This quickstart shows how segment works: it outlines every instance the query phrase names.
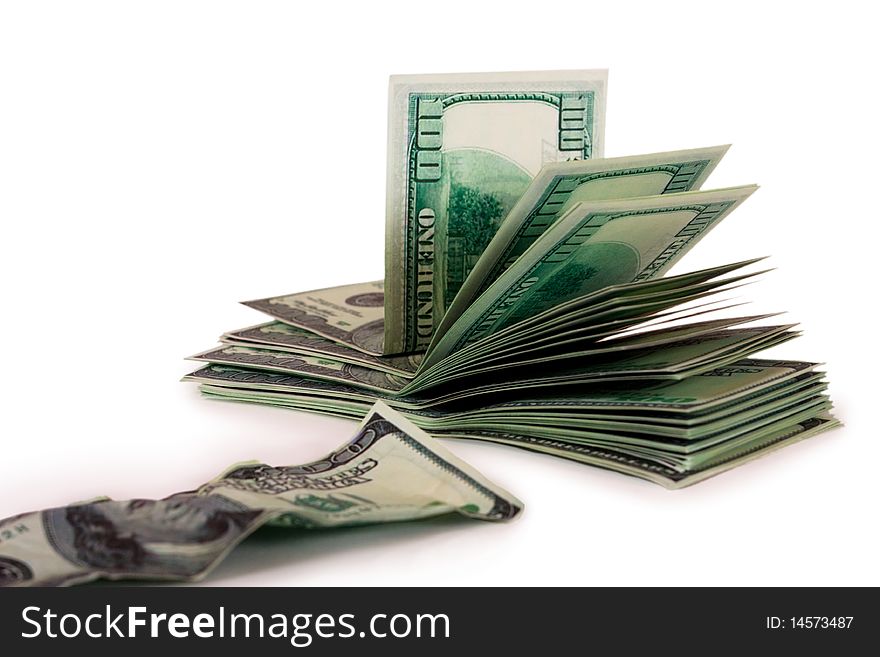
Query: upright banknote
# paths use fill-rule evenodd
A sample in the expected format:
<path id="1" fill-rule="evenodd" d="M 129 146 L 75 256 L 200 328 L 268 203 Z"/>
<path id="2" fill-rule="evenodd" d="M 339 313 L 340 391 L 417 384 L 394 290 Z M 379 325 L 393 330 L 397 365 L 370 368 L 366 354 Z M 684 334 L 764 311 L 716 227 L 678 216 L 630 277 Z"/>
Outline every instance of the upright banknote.
<path id="1" fill-rule="evenodd" d="M 447 308 L 502 221 L 544 165 L 560 161 L 602 157 L 607 71 L 546 72 L 402 76 L 391 77 L 389 98 L 384 353 L 424 351 Z"/>

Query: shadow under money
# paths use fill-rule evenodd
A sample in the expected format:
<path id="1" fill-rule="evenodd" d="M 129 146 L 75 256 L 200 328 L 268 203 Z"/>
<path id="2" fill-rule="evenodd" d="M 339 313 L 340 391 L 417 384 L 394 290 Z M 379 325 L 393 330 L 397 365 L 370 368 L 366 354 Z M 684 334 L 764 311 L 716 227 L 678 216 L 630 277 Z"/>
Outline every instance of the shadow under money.
<path id="1" fill-rule="evenodd" d="M 197 583 L 210 586 L 238 585 L 246 583 L 231 580 L 277 569 L 284 579 L 296 586 L 296 568 L 303 568 L 314 574 L 315 561 L 334 554 L 356 553 L 391 544 L 416 543 L 438 535 L 477 529 L 473 520 L 455 513 L 421 520 L 315 530 L 267 526 L 260 528 L 240 544 L 203 579 Z M 99 579 L 84 586 L 192 586 L 192 582 L 132 579 L 111 580 Z M 360 584 L 355 577 L 350 583 L 355 585 Z"/>

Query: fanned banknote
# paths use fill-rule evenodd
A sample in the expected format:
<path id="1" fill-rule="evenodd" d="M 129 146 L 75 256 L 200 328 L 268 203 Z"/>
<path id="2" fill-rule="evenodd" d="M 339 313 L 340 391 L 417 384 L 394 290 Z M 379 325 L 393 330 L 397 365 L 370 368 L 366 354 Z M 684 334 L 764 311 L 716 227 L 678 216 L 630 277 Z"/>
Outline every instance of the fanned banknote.
<path id="1" fill-rule="evenodd" d="M 726 152 L 727 146 L 597 160 L 570 161 L 546 165 L 510 211 L 463 283 L 437 330 L 443 332 L 564 213 L 577 203 L 676 193 L 698 190 Z"/>
<path id="2" fill-rule="evenodd" d="M 239 463 L 198 489 L 157 500 L 114 501 L 107 498 L 10 517 L 0 522 L 0 586 L 72 585 L 100 578 L 115 579 L 127 578 L 177 580 L 201 579 L 243 539 L 264 524 L 272 524 L 302 531 L 325 528 L 414 520 L 452 513 L 485 520 L 510 520 L 520 512 L 523 504 L 380 401 L 369 410 L 353 439 L 321 460 L 298 466 L 271 466 L 260 463 Z"/>
<path id="3" fill-rule="evenodd" d="M 648 197 L 579 203 L 571 207 L 474 301 L 444 333 L 438 333 L 429 348 L 423 366 L 430 366 L 459 348 L 535 314 L 610 286 L 647 280 L 665 272 L 710 230 L 754 191 L 754 185 L 739 188 Z"/>

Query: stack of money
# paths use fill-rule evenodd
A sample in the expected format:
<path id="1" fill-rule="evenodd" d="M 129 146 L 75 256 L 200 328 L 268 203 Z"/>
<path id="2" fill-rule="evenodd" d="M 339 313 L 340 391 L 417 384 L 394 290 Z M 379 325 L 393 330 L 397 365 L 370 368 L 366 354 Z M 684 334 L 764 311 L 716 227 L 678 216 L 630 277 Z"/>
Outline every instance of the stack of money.
<path id="1" fill-rule="evenodd" d="M 772 450 L 835 426 L 824 378 L 815 363 L 753 358 L 757 353 L 798 336 L 795 325 L 761 322 L 770 316 L 731 316 L 726 294 L 762 273 L 758 258 L 675 276 L 664 276 L 696 243 L 756 191 L 756 185 L 700 191 L 727 146 L 602 159 L 605 71 L 550 73 L 393 77 L 390 84 L 385 280 L 246 301 L 273 321 L 222 334 L 220 346 L 191 357 L 207 365 L 185 377 L 212 398 L 263 404 L 355 418 L 380 399 L 435 436 L 489 441 L 551 454 L 641 477 L 673 488 L 691 484 Z"/>

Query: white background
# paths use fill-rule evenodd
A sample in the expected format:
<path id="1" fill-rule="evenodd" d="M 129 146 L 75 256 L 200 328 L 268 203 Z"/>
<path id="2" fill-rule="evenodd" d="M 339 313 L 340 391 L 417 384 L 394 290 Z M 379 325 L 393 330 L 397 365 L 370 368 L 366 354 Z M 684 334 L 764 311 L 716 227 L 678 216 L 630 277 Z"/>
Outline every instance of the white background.
<path id="1" fill-rule="evenodd" d="M 695 584 L 880 585 L 877 557 L 878 449 L 875 322 L 877 229 L 876 36 L 861 3 L 576 3 L 462 2 L 422 3 L 176 2 L 9 2 L 0 8 L 0 198 L 2 309 L 0 517 L 93 497 L 158 497 L 195 487 L 234 462 L 251 458 L 282 465 L 311 461 L 346 440 L 355 424 L 295 412 L 203 400 L 178 378 L 193 368 L 182 357 L 213 345 L 220 332 L 263 320 L 236 301 L 382 277 L 387 75 L 400 73 L 609 67 L 607 156 L 734 143 L 706 187 L 758 182 L 763 188 L 701 243 L 676 272 L 767 254 L 778 270 L 744 292 L 761 309 L 787 310 L 806 335 L 773 351 L 774 355 L 827 362 L 838 413 L 848 425 L 682 491 L 670 492 L 650 483 L 562 460 L 497 446 L 450 441 L 451 449 L 526 501 L 522 519 L 507 525 L 455 520 L 309 534 L 271 532 L 251 538 L 206 580 L 208 585 Z"/>

